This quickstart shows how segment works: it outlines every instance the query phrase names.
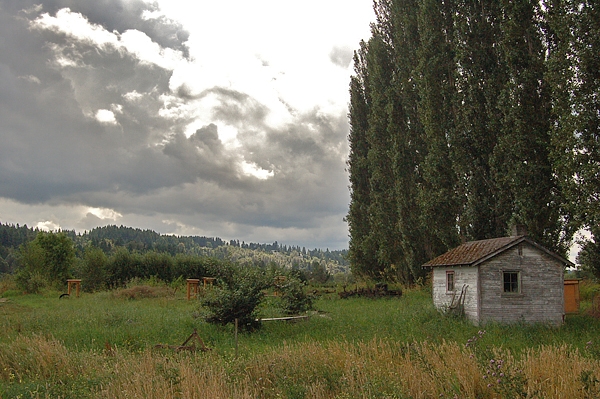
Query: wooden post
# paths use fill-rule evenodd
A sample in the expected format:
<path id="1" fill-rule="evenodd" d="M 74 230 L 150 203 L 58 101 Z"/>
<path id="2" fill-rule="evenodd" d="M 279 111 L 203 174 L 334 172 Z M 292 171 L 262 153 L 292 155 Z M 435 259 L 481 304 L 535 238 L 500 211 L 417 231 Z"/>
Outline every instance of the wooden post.
<path id="1" fill-rule="evenodd" d="M 212 287 L 215 280 L 215 278 L 209 277 L 203 277 L 203 288 L 206 289 L 208 285 L 209 286 Z"/>
<path id="2" fill-rule="evenodd" d="M 68 294 L 70 297 L 71 293 L 72 287 L 75 286 L 76 293 L 76 297 L 78 298 L 80 294 L 80 284 L 82 280 L 80 279 L 69 279 L 67 280 L 68 288 Z"/>
<path id="3" fill-rule="evenodd" d="M 238 356 L 238 318 L 235 318 L 235 354 L 235 358 L 239 357 Z"/>
<path id="4" fill-rule="evenodd" d="M 197 298 L 198 293 L 199 279 L 187 279 L 187 300 L 190 300 L 193 290 L 193 296 Z"/>

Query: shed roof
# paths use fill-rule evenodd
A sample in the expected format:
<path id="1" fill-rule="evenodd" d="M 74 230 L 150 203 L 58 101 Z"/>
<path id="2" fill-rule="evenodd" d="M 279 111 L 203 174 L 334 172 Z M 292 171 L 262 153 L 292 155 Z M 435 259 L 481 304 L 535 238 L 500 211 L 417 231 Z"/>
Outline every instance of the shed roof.
<path id="1" fill-rule="evenodd" d="M 567 266 L 573 266 L 573 263 L 550 251 L 525 236 L 512 236 L 467 242 L 425 263 L 422 267 L 455 266 L 475 266 L 485 261 L 524 241 L 536 247 L 559 261 Z"/>

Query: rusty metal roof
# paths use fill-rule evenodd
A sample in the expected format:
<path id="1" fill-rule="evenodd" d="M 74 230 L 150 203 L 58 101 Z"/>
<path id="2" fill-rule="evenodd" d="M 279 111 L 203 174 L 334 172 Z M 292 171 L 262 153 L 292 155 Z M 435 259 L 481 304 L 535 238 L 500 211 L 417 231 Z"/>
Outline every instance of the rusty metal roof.
<path id="1" fill-rule="evenodd" d="M 512 236 L 510 237 L 505 237 L 490 239 L 467 242 L 431 260 L 423 265 L 423 267 L 448 266 L 456 266 L 460 265 L 467 266 L 473 265 L 479 261 L 489 258 L 522 241 L 525 240 L 524 236 Z"/>

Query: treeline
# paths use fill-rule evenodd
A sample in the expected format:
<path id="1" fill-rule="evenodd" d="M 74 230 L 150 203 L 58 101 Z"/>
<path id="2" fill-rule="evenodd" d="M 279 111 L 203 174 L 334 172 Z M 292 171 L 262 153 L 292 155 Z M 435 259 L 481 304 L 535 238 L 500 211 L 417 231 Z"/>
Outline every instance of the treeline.
<path id="1" fill-rule="evenodd" d="M 91 244 L 100 247 L 108 253 L 115 247 L 124 246 L 131 250 L 146 251 L 151 250 L 170 253 L 172 255 L 179 253 L 190 253 L 199 252 L 198 249 L 208 249 L 228 246 L 264 252 L 276 252 L 288 255 L 299 254 L 324 260 L 337 262 L 341 265 L 348 265 L 346 257 L 347 250 L 332 251 L 315 248 L 311 250 L 304 247 L 284 245 L 280 244 L 276 241 L 272 243 L 247 243 L 243 241 L 235 240 L 225 241 L 217 237 L 161 235 L 151 230 L 143 230 L 129 227 L 112 225 L 96 228 L 81 235 L 83 240 L 90 240 Z"/>
<path id="2" fill-rule="evenodd" d="M 369 41 L 362 42 L 354 57 L 355 73 L 350 82 L 350 153 L 348 161 L 351 185 L 351 202 L 347 218 L 350 232 L 349 258 L 353 272 L 378 279 L 397 279 L 408 284 L 424 276 L 421 264 L 464 241 L 506 236 L 511 225 L 525 225 L 531 237 L 550 249 L 565 256 L 576 231 L 587 228 L 593 237 L 584 244 L 580 262 L 600 275 L 600 129 L 600 7 L 594 1 L 535 1 L 375 0 L 375 17 Z"/>
<path id="3" fill-rule="evenodd" d="M 196 236 L 184 237 L 168 235 L 161 235 L 151 230 L 144 230 L 122 226 L 105 226 L 81 234 L 71 231 L 61 231 L 72 243 L 75 259 L 85 263 L 88 252 L 93 249 L 97 257 L 99 251 L 108 259 L 115 259 L 128 255 L 135 277 L 149 277 L 146 272 L 139 272 L 135 270 L 150 270 L 157 271 L 155 267 L 139 267 L 142 258 L 155 259 L 169 259 L 172 264 L 176 259 L 193 258 L 208 258 L 263 267 L 274 265 L 291 270 L 299 270 L 311 273 L 315 271 L 324 272 L 330 275 L 348 272 L 346 251 L 333 251 L 317 249 L 309 250 L 295 246 L 280 245 L 276 242 L 269 244 L 241 243 L 236 240 L 227 242 L 219 238 L 200 237 Z M 22 264 L 22 248 L 36 239 L 40 231 L 26 226 L 4 224 L 0 223 L 0 273 L 12 273 Z M 169 277 L 172 270 L 180 270 L 167 263 L 162 273 Z M 116 281 L 106 280 L 109 285 L 121 281 L 122 277 L 114 277 Z M 118 276 L 125 274 L 111 272 L 106 275 Z"/>
<path id="4" fill-rule="evenodd" d="M 64 288 L 68 278 L 78 278 L 82 280 L 81 285 L 83 290 L 90 292 L 121 287 L 135 279 L 147 280 L 152 279 L 169 284 L 181 285 L 187 278 L 213 277 L 217 279 L 219 284 L 232 284 L 234 274 L 242 273 L 243 269 L 254 270 L 253 274 L 273 277 L 279 275 L 287 275 L 298 281 L 312 280 L 318 283 L 325 283 L 330 277 L 323 264 L 316 263 L 311 270 L 304 270 L 284 268 L 274 263 L 245 265 L 229 260 L 181 254 L 173 255 L 151 251 L 144 253 L 132 252 L 121 246 L 112 255 L 106 255 L 99 247 L 89 246 L 85 249 L 82 257 L 78 259 L 72 240 L 64 232 L 39 232 L 34 239 L 21 246 L 16 254 L 17 267 L 14 272 L 14 278 L 18 288 L 29 293 L 36 293 L 47 287 L 58 289 Z"/>

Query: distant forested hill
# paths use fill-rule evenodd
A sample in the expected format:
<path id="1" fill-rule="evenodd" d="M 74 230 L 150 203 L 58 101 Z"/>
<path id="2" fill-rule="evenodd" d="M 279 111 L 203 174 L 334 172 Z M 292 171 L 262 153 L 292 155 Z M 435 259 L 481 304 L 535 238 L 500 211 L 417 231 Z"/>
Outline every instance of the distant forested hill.
<path id="1" fill-rule="evenodd" d="M 325 266 L 330 273 L 347 272 L 346 250 L 308 249 L 297 246 L 282 245 L 276 242 L 270 244 L 248 243 L 232 240 L 228 242 L 216 237 L 162 235 L 154 231 L 122 226 L 111 225 L 95 228 L 88 232 L 61 231 L 73 240 L 78 258 L 82 257 L 86 248 L 91 246 L 102 249 L 109 256 L 121 247 L 130 251 L 143 254 L 152 251 L 173 255 L 182 254 L 227 259 L 244 264 L 256 264 L 267 265 L 271 263 L 288 268 L 312 270 L 315 262 Z M 0 223 L 0 273 L 13 271 L 15 255 L 20 246 L 34 239 L 39 230 L 27 226 Z"/>

